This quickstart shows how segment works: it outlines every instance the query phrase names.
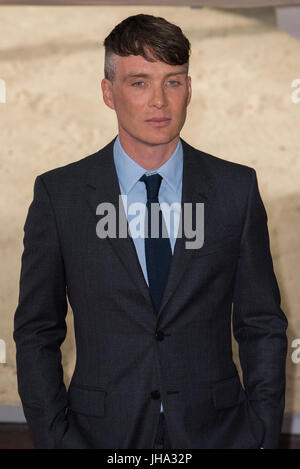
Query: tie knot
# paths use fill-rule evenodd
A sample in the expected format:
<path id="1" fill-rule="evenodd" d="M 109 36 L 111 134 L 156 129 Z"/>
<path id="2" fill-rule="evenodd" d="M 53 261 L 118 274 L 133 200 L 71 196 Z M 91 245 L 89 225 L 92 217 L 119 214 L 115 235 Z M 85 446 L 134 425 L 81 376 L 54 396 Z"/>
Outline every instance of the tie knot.
<path id="1" fill-rule="evenodd" d="M 146 184 L 147 196 L 148 201 L 153 201 L 157 200 L 158 202 L 158 196 L 159 190 L 161 183 L 162 177 L 160 174 L 156 173 L 147 177 L 145 173 L 140 179 L 140 181 L 142 181 Z"/>

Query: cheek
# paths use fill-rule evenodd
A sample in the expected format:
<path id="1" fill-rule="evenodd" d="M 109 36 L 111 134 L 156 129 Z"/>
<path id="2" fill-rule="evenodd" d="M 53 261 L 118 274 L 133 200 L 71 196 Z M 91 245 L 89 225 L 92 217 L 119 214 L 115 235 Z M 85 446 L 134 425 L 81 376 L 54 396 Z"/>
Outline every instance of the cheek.
<path id="1" fill-rule="evenodd" d="M 178 99 L 173 102 L 172 109 L 174 117 L 179 121 L 183 119 L 185 117 L 187 106 L 186 99 Z"/>
<path id="2" fill-rule="evenodd" d="M 187 106 L 187 103 L 188 97 L 186 93 L 181 93 L 183 94 L 175 94 L 170 96 L 169 99 L 169 103 L 173 110 L 178 113 L 182 113 Z"/>
<path id="3" fill-rule="evenodd" d="M 143 110 L 145 107 L 144 99 L 143 101 L 139 96 L 130 96 L 123 100 L 122 107 L 123 113 L 130 115 L 133 119 L 143 112 Z"/>

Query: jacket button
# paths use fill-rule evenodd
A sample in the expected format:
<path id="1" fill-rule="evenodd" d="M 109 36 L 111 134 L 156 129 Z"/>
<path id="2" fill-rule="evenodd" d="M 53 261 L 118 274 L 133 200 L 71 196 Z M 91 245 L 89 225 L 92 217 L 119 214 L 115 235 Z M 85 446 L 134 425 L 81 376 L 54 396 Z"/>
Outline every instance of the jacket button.
<path id="1" fill-rule="evenodd" d="M 153 390 L 152 392 L 151 390 L 151 395 L 152 399 L 159 399 L 160 397 L 160 392 L 157 390 Z"/>
<path id="2" fill-rule="evenodd" d="M 162 341 L 165 337 L 165 335 L 163 331 L 159 330 L 157 330 L 156 333 L 156 339 L 160 341 Z"/>

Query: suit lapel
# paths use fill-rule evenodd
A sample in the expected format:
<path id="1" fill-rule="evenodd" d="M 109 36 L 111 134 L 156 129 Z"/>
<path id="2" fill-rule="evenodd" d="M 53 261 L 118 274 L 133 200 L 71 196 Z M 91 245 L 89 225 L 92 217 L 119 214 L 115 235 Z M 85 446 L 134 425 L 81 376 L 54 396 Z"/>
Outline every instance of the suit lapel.
<path id="1" fill-rule="evenodd" d="M 204 223 L 205 233 L 207 233 L 208 222 L 211 211 L 210 211 L 214 193 L 214 187 L 212 183 L 212 177 L 205 163 L 205 156 L 201 151 L 197 151 L 181 139 L 183 147 L 183 173 L 182 190 L 181 213 L 184 211 L 184 204 L 188 203 L 192 204 L 193 212 L 193 220 L 195 220 L 195 211 L 196 203 L 204 203 Z M 194 253 L 194 249 L 186 249 L 185 244 L 190 239 L 185 236 L 184 229 L 182 229 L 182 237 L 176 238 L 175 246 L 167 283 L 158 315 L 160 317 L 167 303 L 176 290 L 183 275 Z"/>
<path id="2" fill-rule="evenodd" d="M 87 203 L 95 219 L 95 227 L 98 220 L 96 213 L 96 208 L 100 202 L 110 202 L 116 209 L 117 226 L 119 218 L 119 209 L 125 218 L 125 214 L 122 204 L 119 205 L 120 188 L 113 158 L 113 150 L 114 140 L 96 154 L 89 170 L 87 180 Z M 196 203 L 204 202 L 204 220 L 205 232 L 207 226 L 213 193 L 212 179 L 205 163 L 205 155 L 201 152 L 196 150 L 181 139 L 183 147 L 183 172 L 181 209 L 183 214 L 184 203 L 192 203 L 193 209 Z M 118 227 L 116 238 L 107 238 L 130 276 L 140 290 L 149 306 L 153 309 L 148 287 L 143 274 L 132 238 L 128 236 L 124 238 L 118 238 Z M 182 229 L 182 237 L 177 238 L 175 246 L 167 283 L 158 317 L 159 318 L 169 300 L 176 289 L 194 253 L 194 249 L 186 249 L 185 244 L 188 239 Z"/>
<path id="3" fill-rule="evenodd" d="M 96 214 L 96 208 L 100 202 L 109 202 L 115 207 L 116 211 L 117 228 L 118 228 L 119 212 L 119 202 L 120 188 L 113 158 L 113 151 L 114 139 L 98 153 L 94 163 L 90 169 L 87 180 L 87 188 L 88 192 L 87 199 L 88 205 L 92 212 L 95 218 L 95 226 L 99 218 Z M 133 281 L 138 287 L 151 308 L 152 304 L 148 286 L 145 280 L 142 269 L 139 262 L 134 243 L 131 237 L 118 238 L 118 230 L 116 238 L 107 238 L 122 263 L 127 270 Z M 124 217 L 126 217 L 124 209 L 121 203 L 120 208 Z M 127 224 L 127 231 L 128 233 L 128 222 Z"/>

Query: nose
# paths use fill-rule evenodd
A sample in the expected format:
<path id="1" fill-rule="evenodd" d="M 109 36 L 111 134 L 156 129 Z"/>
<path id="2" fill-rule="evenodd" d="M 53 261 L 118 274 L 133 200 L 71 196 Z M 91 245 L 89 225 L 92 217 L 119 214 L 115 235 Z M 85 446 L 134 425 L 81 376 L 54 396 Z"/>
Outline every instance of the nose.
<path id="1" fill-rule="evenodd" d="M 153 87 L 149 101 L 149 105 L 152 106 L 157 107 L 159 110 L 167 104 L 167 100 L 165 91 L 163 87 L 164 86 L 158 85 Z"/>

